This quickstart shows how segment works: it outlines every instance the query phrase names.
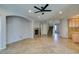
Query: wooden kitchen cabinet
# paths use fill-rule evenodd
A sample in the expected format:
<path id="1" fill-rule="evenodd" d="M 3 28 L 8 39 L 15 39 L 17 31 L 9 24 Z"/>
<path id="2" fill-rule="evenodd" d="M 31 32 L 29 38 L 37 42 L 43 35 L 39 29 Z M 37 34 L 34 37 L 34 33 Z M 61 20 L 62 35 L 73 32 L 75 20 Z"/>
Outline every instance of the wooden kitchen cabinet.
<path id="1" fill-rule="evenodd" d="M 72 34 L 72 38 L 73 42 L 78 43 L 79 43 L 79 32 L 73 32 Z"/>
<path id="2" fill-rule="evenodd" d="M 70 39 L 74 38 L 71 36 L 75 36 L 73 37 L 76 38 L 75 35 L 76 37 L 79 31 L 79 16 L 75 16 L 77 17 L 72 18 L 74 17 L 68 19 L 68 35 L 69 39 Z M 75 34 L 73 34 L 73 33 L 74 33 Z"/>

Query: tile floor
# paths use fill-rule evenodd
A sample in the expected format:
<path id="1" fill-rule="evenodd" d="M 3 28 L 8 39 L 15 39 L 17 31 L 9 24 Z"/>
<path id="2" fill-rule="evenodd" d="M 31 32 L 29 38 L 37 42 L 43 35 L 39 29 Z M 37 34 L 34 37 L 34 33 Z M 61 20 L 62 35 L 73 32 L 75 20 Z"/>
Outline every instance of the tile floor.
<path id="1" fill-rule="evenodd" d="M 52 39 L 54 38 L 44 36 L 44 37 L 39 38 L 38 36 L 38 38 L 30 39 L 25 39 L 21 41 L 20 41 L 7 45 L 7 48 L 1 51 L 0 50 L 0 54 L 68 54 L 79 53 L 79 44 L 73 43 L 71 39 Z"/>

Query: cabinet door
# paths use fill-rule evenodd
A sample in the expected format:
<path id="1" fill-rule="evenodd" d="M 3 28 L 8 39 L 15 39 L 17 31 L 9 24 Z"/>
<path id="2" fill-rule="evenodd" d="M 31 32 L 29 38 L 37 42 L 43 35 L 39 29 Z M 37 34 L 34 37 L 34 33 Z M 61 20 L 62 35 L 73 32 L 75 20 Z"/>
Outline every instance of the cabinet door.
<path id="1" fill-rule="evenodd" d="M 69 34 L 69 38 L 72 38 L 72 33 L 75 32 L 79 32 L 79 18 L 72 18 L 68 20 L 68 24 L 70 24 L 68 26 L 69 30 L 68 28 L 69 32 L 68 30 Z"/>
<path id="2" fill-rule="evenodd" d="M 72 33 L 72 38 L 73 42 L 79 42 L 79 33 Z"/>

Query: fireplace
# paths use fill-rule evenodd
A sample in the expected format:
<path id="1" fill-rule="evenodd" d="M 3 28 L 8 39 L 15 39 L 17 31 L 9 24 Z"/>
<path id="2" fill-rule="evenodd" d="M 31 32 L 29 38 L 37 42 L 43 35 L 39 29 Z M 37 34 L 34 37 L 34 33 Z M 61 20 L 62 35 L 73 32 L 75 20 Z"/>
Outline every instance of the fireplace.
<path id="1" fill-rule="evenodd" d="M 36 36 L 40 36 L 40 29 L 38 28 L 37 27 L 34 31 L 34 35 Z"/>
<path id="2" fill-rule="evenodd" d="M 38 35 L 39 34 L 39 30 L 37 28 L 35 31 L 35 35 Z"/>

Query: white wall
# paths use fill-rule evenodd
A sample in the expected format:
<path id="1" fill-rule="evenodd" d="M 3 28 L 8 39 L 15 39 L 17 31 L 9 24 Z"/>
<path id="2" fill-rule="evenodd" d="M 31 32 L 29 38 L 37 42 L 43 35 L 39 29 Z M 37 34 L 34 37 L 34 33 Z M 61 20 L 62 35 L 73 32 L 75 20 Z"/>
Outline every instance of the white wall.
<path id="1" fill-rule="evenodd" d="M 33 21 L 33 28 L 40 28 L 40 22 L 38 21 Z"/>
<path id="2" fill-rule="evenodd" d="M 57 19 L 48 21 L 49 25 L 49 26 L 53 26 L 53 25 L 61 23 L 60 22 L 60 20 L 55 20 Z"/>
<path id="3" fill-rule="evenodd" d="M 62 19 L 60 25 L 60 33 L 61 37 L 66 38 L 68 38 L 68 24 L 67 19 Z"/>
<path id="4" fill-rule="evenodd" d="M 47 35 L 48 31 L 49 28 L 47 23 L 42 23 L 41 26 L 41 35 Z"/>
<path id="5" fill-rule="evenodd" d="M 32 38 L 33 37 L 32 30 L 32 22 L 27 20 L 28 19 L 25 19 L 21 17 L 13 17 L 9 16 L 11 17 L 7 17 L 7 31 L 6 29 L 7 35 L 7 42 L 8 44 L 11 43 L 21 40 L 25 38 Z"/>
<path id="6" fill-rule="evenodd" d="M 6 17 L 4 16 L 0 16 L 0 49 L 2 49 L 6 48 Z"/>
<path id="7" fill-rule="evenodd" d="M 1 36 L 1 16 L 0 19 L 0 48 L 1 46 L 1 41 L 2 43 Z"/>

